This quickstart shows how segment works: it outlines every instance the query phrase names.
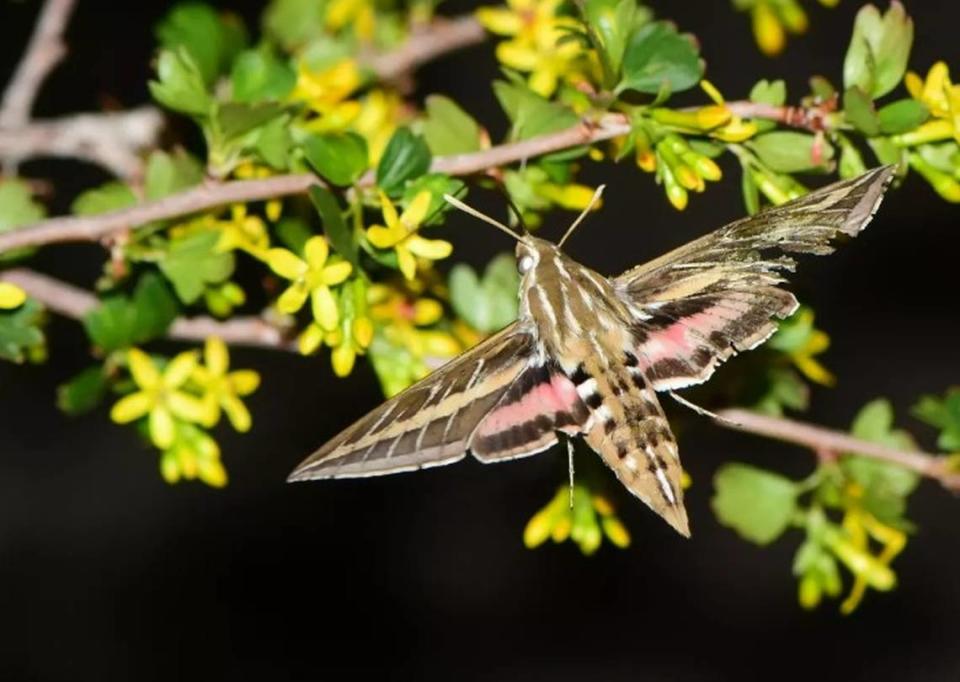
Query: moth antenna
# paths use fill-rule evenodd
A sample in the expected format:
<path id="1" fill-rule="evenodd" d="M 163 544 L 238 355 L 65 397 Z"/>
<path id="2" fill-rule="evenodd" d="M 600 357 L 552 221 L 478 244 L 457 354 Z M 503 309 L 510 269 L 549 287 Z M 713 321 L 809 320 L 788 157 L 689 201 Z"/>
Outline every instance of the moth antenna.
<path id="1" fill-rule="evenodd" d="M 557 245 L 560 249 L 566 241 L 591 210 L 592 210 L 599 200 L 605 188 L 605 185 L 599 185 L 595 191 L 589 203 L 567 230 Z"/>
<path id="2" fill-rule="evenodd" d="M 503 193 L 506 200 L 515 217 L 516 217 L 521 229 L 524 234 L 529 234 L 529 230 L 524 220 L 522 213 L 510 196 L 509 192 L 504 187 Z"/>
<path id="3" fill-rule="evenodd" d="M 471 207 L 450 194 L 444 194 L 444 199 L 450 204 L 464 212 L 497 228 L 506 233 L 514 239 L 520 242 L 521 238 L 515 232 L 505 225 L 494 219 Z"/>
<path id="4" fill-rule="evenodd" d="M 721 423 L 727 424 L 734 427 L 739 427 L 743 426 L 739 423 L 716 414 L 685 399 L 675 392 L 670 390 L 669 394 L 675 401 L 702 416 L 709 417 Z"/>
<path id="5" fill-rule="evenodd" d="M 572 510 L 574 506 L 574 448 L 572 439 L 567 438 L 568 464 L 569 486 L 569 508 Z"/>

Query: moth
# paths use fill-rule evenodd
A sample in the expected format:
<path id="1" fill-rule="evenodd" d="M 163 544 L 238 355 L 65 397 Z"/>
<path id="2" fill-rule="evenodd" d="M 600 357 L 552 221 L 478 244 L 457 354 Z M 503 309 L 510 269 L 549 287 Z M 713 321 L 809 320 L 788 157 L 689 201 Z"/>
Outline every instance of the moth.
<path id="1" fill-rule="evenodd" d="M 448 196 L 450 201 L 509 232 L 517 239 L 516 256 L 521 279 L 517 320 L 360 419 L 303 461 L 289 477 L 290 481 L 388 474 L 447 464 L 462 459 L 469 450 L 480 462 L 491 463 L 537 454 L 556 444 L 559 431 L 570 437 L 581 435 L 629 491 L 686 537 L 690 532 L 680 484 L 681 470 L 677 444 L 656 394 L 706 382 L 721 361 L 763 343 L 799 305 L 793 295 L 780 287 L 795 264 L 791 254 L 831 254 L 835 237 L 857 235 L 871 219 L 895 170 L 888 165 L 810 193 L 794 201 L 739 220 L 611 279 L 573 261 L 560 248 L 590 208 L 583 212 L 557 245 L 528 234 L 519 235 Z"/>

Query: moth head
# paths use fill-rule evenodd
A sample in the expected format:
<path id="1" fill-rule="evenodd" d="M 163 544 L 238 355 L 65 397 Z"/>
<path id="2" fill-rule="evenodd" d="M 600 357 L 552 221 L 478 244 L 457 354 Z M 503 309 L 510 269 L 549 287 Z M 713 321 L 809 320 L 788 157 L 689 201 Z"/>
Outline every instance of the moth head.
<path id="1" fill-rule="evenodd" d="M 557 251 L 557 247 L 550 242 L 526 234 L 518 241 L 515 252 L 518 272 L 525 277 L 536 269 L 540 262 L 552 254 Z"/>

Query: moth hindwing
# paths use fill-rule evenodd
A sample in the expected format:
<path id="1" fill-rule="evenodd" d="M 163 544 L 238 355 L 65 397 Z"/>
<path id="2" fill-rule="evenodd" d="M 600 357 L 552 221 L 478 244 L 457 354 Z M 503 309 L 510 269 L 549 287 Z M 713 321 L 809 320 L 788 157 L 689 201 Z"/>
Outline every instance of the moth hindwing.
<path id="1" fill-rule="evenodd" d="M 480 461 L 493 462 L 535 454 L 555 444 L 558 432 L 583 436 L 625 486 L 683 535 L 690 535 L 680 482 L 681 470 L 676 442 L 655 393 L 706 382 L 720 362 L 767 339 L 776 330 L 776 321 L 795 311 L 797 300 L 780 286 L 794 265 L 792 254 L 828 254 L 839 235 L 855 236 L 868 224 L 894 171 L 888 166 L 824 188 L 789 203 L 740 220 L 614 278 L 605 277 L 571 260 L 554 244 L 527 234 L 517 237 L 516 256 L 521 275 L 517 321 L 366 415 L 299 464 L 289 480 L 379 475 L 434 466 L 460 460 L 468 450 Z"/>

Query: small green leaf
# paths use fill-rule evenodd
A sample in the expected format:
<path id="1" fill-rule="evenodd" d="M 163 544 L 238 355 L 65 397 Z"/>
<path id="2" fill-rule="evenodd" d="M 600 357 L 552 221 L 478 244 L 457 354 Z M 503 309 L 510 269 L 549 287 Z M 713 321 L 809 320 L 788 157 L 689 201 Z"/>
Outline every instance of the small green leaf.
<path id="1" fill-rule="evenodd" d="M 305 222 L 299 218 L 293 217 L 284 217 L 277 223 L 275 228 L 279 241 L 290 250 L 294 253 L 302 256 L 304 253 L 304 246 L 306 242 L 313 234 Z"/>
<path id="2" fill-rule="evenodd" d="M 942 398 L 931 395 L 923 395 L 912 409 L 912 414 L 922 421 L 941 430 L 937 444 L 940 449 L 947 451 L 960 451 L 960 387 L 955 387 L 948 390 Z"/>
<path id="3" fill-rule="evenodd" d="M 549 101 L 531 90 L 522 82 L 495 81 L 493 85 L 494 93 L 512 124 L 510 136 L 514 140 L 526 139 L 568 128 L 578 122 L 578 116 L 572 110 L 561 104 Z"/>
<path id="4" fill-rule="evenodd" d="M 326 234 L 335 251 L 356 267 L 358 267 L 358 244 L 354 229 L 343 218 L 339 204 L 332 193 L 319 185 L 315 185 L 310 188 L 309 193 L 312 201 L 320 216 Z"/>
<path id="5" fill-rule="evenodd" d="M 825 168 L 833 158 L 834 151 L 831 145 L 823 139 L 818 140 L 814 135 L 793 131 L 774 131 L 757 136 L 746 144 L 772 171 L 783 173 L 795 173 Z M 820 147 L 820 161 L 815 160 L 815 147 L 818 143 Z"/>
<path id="6" fill-rule="evenodd" d="M 623 77 L 616 89 L 617 93 L 630 89 L 649 94 L 657 94 L 664 86 L 674 93 L 691 88 L 698 83 L 703 73 L 703 67 L 695 43 L 688 37 L 680 35 L 671 23 L 659 21 L 644 25 L 631 36 L 624 53 L 623 64 Z"/>
<path id="7" fill-rule="evenodd" d="M 781 107 L 786 101 L 787 94 L 785 81 L 781 80 L 768 81 L 764 79 L 757 82 L 751 90 L 749 96 L 750 101 L 757 103 L 763 103 Z"/>
<path id="8" fill-rule="evenodd" d="M 838 134 L 837 138 L 839 142 L 841 151 L 838 169 L 839 174 L 842 179 L 847 179 L 856 177 L 866 172 L 867 167 L 859 150 L 845 135 Z"/>
<path id="9" fill-rule="evenodd" d="M 74 416 L 90 412 L 99 405 L 107 393 L 108 383 L 103 367 L 96 365 L 83 370 L 57 388 L 57 404 L 60 410 L 67 414 Z"/>
<path id="10" fill-rule="evenodd" d="M 501 329 L 516 319 L 517 311 L 517 292 L 519 285 L 519 278 L 514 257 L 510 254 L 500 254 L 489 263 L 481 280 L 471 266 L 464 264 L 457 264 L 451 270 L 448 281 L 451 303 L 455 312 L 469 324 L 480 332 L 489 333 Z"/>
<path id="11" fill-rule="evenodd" d="M 423 191 L 428 191 L 431 196 L 431 202 L 429 207 L 425 224 L 429 225 L 440 222 L 444 213 L 453 208 L 443 198 L 446 193 L 457 197 L 465 186 L 463 181 L 443 174 L 435 173 L 428 173 L 408 183 L 403 194 L 402 201 L 404 205 L 409 205 L 417 195 Z"/>
<path id="12" fill-rule="evenodd" d="M 159 276 L 154 273 L 149 273 L 140 278 L 132 297 L 117 294 L 105 298 L 100 306 L 89 312 L 84 319 L 84 326 L 91 341 L 104 352 L 109 352 L 148 341 L 164 334 L 178 313 L 177 302 Z"/>
<path id="13" fill-rule="evenodd" d="M 615 77 L 619 75 L 628 39 L 634 31 L 651 20 L 652 12 L 649 8 L 638 5 L 636 0 L 591 0 L 584 4 L 585 18 L 600 40 L 601 46 L 601 53 L 606 62 L 610 74 Z M 606 83 L 611 88 L 616 82 Z"/>
<path id="14" fill-rule="evenodd" d="M 234 271 L 234 258 L 232 253 L 217 252 L 216 247 L 220 237 L 219 231 L 202 231 L 172 240 L 165 256 L 158 266 L 173 286 L 180 300 L 188 304 L 195 302 L 203 293 L 207 285 L 223 283 Z"/>
<path id="15" fill-rule="evenodd" d="M 843 110 L 847 121 L 869 138 L 880 134 L 880 123 L 871 98 L 859 87 L 853 86 L 844 91 L 843 102 Z"/>
<path id="16" fill-rule="evenodd" d="M 769 544 L 778 538 L 789 526 L 796 510 L 797 486 L 793 481 L 777 474 L 744 464 L 732 463 L 721 466 L 714 478 L 715 494 L 711 501 L 711 506 L 719 521 L 724 525 L 730 527 L 747 540 L 762 545 Z"/>
<path id="17" fill-rule="evenodd" d="M 295 86 L 296 74 L 290 66 L 264 47 L 264 49 L 248 50 L 240 54 L 234 62 L 231 74 L 231 80 L 234 101 L 246 103 L 283 100 Z"/>
<path id="18" fill-rule="evenodd" d="M 226 141 L 233 140 L 257 128 L 282 115 L 285 111 L 285 106 L 278 103 L 263 102 L 255 104 L 235 103 L 226 103 L 218 105 L 216 115 L 218 131 L 222 139 Z"/>
<path id="19" fill-rule="evenodd" d="M 328 4 L 315 2 L 317 0 L 274 0 L 267 4 L 263 19 L 264 30 L 271 38 L 288 50 L 304 46 L 313 39 L 322 35 L 326 41 L 332 39 L 325 32 L 325 21 Z"/>
<path id="20" fill-rule="evenodd" d="M 433 155 L 450 155 L 474 152 L 480 150 L 480 129 L 475 120 L 452 100 L 439 94 L 426 97 L 426 118 L 423 123 L 423 135 Z"/>
<path id="21" fill-rule="evenodd" d="M 0 234 L 42 220 L 46 213 L 45 208 L 33 200 L 29 185 L 17 179 L 1 179 L 0 184 Z"/>
<path id="22" fill-rule="evenodd" d="M 929 111 L 924 104 L 914 99 L 906 98 L 889 104 L 881 108 L 878 112 L 878 121 L 880 130 L 883 134 L 892 135 L 907 132 L 915 129 L 928 120 L 929 116 Z"/>
<path id="23" fill-rule="evenodd" d="M 288 170 L 290 161 L 290 150 L 293 144 L 293 140 L 290 131 L 288 115 L 282 115 L 269 121 L 259 129 L 253 149 L 265 163 L 278 170 Z"/>
<path id="24" fill-rule="evenodd" d="M 148 199 L 153 200 L 165 197 L 187 188 L 197 185 L 203 180 L 204 172 L 203 167 L 197 159 L 185 152 L 179 151 L 172 154 L 158 150 L 152 152 L 148 160 L 145 178 L 145 191 Z"/>
<path id="25" fill-rule="evenodd" d="M 857 86 L 872 98 L 880 97 L 894 89 L 903 78 L 912 46 L 914 29 L 912 19 L 908 17 L 901 2 L 892 2 L 887 12 L 882 15 L 874 5 L 866 5 L 857 14 L 852 37 L 844 62 L 844 83 L 846 88 Z"/>
<path id="26" fill-rule="evenodd" d="M 431 161 L 431 154 L 429 148 L 423 138 L 415 135 L 406 127 L 397 130 L 390 139 L 384 152 L 377 169 L 377 185 L 388 194 L 395 194 L 402 190 L 406 182 L 426 173 L 429 169 Z"/>
<path id="27" fill-rule="evenodd" d="M 759 211 L 760 207 L 759 190 L 753 175 L 748 168 L 744 167 L 741 174 L 741 187 L 742 195 L 745 207 L 749 215 L 754 215 Z"/>
<path id="28" fill-rule="evenodd" d="M 198 68 L 191 56 L 183 49 L 174 50 L 162 50 L 158 58 L 157 73 L 159 80 L 150 81 L 148 85 L 152 96 L 161 104 L 174 111 L 203 118 L 209 116 L 211 106 L 213 102 Z"/>
<path id="29" fill-rule="evenodd" d="M 111 181 L 100 186 L 86 191 L 77 196 L 71 206 L 71 212 L 77 215 L 91 215 L 118 210 L 132 206 L 137 203 L 137 199 L 131 188 L 123 182 Z"/>
<path id="30" fill-rule="evenodd" d="M 42 307 L 37 301 L 28 298 L 22 305 L 13 310 L 0 312 L 0 358 L 21 364 L 29 355 L 31 350 L 41 348 L 44 343 L 44 336 L 40 326 L 44 316 Z"/>
<path id="31" fill-rule="evenodd" d="M 366 170 L 369 164 L 367 143 L 363 137 L 351 132 L 312 135 L 303 142 L 304 155 L 309 163 L 322 178 L 337 186 L 347 186 L 353 184 Z"/>
<path id="32" fill-rule="evenodd" d="M 156 35 L 162 47 L 169 49 L 181 48 L 188 52 L 197 65 L 206 85 L 212 85 L 218 76 L 225 71 L 246 42 L 246 31 L 235 15 L 219 15 L 211 6 L 200 3 L 190 2 L 176 5 L 161 21 L 156 28 Z"/>

